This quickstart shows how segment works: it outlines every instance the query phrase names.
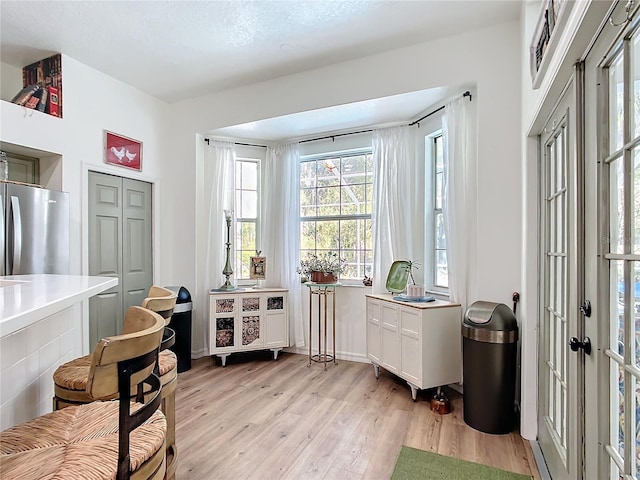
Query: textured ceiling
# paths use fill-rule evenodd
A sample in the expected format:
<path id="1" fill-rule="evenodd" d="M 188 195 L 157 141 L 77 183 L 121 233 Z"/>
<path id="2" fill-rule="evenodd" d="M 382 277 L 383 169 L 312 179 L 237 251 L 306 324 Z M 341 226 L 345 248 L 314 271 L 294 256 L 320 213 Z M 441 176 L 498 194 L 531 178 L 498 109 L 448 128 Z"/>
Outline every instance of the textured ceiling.
<path id="1" fill-rule="evenodd" d="M 2 1 L 0 5 L 0 61 L 20 67 L 54 53 L 60 52 L 170 103 L 239 86 L 266 80 L 515 19 L 519 16 L 520 0 L 432 1 L 176 1 Z"/>

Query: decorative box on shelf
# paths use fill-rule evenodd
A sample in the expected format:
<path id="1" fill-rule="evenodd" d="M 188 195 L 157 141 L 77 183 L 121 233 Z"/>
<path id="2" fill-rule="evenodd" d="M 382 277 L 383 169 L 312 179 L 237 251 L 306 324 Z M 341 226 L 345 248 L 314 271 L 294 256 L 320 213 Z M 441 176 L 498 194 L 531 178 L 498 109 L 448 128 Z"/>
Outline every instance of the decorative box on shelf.
<path id="1" fill-rule="evenodd" d="M 278 352 L 289 345 L 288 310 L 288 290 L 280 288 L 263 288 L 259 289 L 246 289 L 227 292 L 210 290 L 209 339 L 209 346 L 210 354 L 219 356 L 222 361 L 222 365 L 226 367 L 226 359 L 231 353 L 270 349 L 276 361 Z"/>
<path id="2" fill-rule="evenodd" d="M 532 85 L 534 89 L 539 88 L 558 46 L 560 36 L 565 28 L 569 14 L 574 2 L 570 2 L 566 0 L 544 0 L 541 5 L 541 9 L 531 42 L 530 49 L 530 70 L 532 81 Z"/>
<path id="3" fill-rule="evenodd" d="M 31 64 L 26 66 L 22 69 L 23 85 L 23 89 L 15 95 L 11 102 L 25 107 L 43 112 L 56 117 L 62 118 L 62 59 L 61 54 L 57 54 L 50 57 Z"/>

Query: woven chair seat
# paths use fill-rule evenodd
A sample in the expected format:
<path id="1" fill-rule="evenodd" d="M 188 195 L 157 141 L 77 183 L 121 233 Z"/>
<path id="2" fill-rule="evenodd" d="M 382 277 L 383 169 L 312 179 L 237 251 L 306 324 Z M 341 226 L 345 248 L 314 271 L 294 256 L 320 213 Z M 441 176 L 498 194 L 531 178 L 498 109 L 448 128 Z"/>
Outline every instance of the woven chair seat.
<path id="1" fill-rule="evenodd" d="M 21 480 L 44 480 L 48 479 L 65 480 L 76 480 L 80 477 L 95 480 L 116 478 L 118 459 L 118 401 L 112 402 L 99 402 L 62 409 L 0 432 L 0 460 L 3 478 Z M 166 431 L 166 421 L 161 411 L 157 410 L 148 420 L 130 434 L 130 471 L 135 471 L 164 446 Z"/>
<path id="2" fill-rule="evenodd" d="M 54 384 L 69 390 L 84 391 L 86 387 L 92 360 L 92 355 L 80 357 L 70 361 L 62 365 L 54 372 L 53 376 Z M 161 377 L 174 369 L 177 369 L 177 358 L 174 352 L 169 350 L 165 350 L 159 353 L 159 372 Z"/>
<path id="3" fill-rule="evenodd" d="M 169 350 L 162 350 L 159 355 L 159 373 L 161 377 L 165 375 L 169 372 L 177 368 L 177 356 L 173 351 Z"/>

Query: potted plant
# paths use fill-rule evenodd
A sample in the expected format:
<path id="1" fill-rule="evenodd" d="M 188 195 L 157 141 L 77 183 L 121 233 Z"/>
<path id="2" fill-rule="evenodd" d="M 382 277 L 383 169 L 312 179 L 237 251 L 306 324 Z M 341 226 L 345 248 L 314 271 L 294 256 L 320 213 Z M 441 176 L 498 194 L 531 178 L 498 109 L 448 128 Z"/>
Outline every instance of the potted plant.
<path id="1" fill-rule="evenodd" d="M 297 272 L 308 279 L 315 283 L 336 283 L 339 276 L 345 269 L 345 258 L 340 258 L 337 252 L 328 251 L 324 253 L 316 254 L 309 253 L 306 259 L 301 260 Z"/>

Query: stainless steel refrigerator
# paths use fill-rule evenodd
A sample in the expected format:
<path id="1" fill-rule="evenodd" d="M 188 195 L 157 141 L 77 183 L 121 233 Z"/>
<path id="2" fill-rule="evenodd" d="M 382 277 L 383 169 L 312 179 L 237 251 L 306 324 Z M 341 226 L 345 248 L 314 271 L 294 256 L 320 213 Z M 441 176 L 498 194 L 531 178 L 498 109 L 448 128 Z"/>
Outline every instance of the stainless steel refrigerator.
<path id="1" fill-rule="evenodd" d="M 2 257 L 0 267 L 0 275 L 47 274 L 69 274 L 69 193 L 56 191 L 24 185 L 8 183 L 0 183 L 0 225 Z"/>

